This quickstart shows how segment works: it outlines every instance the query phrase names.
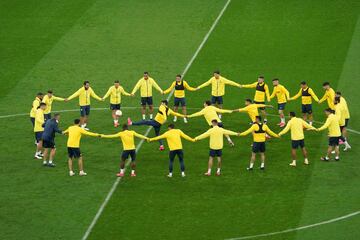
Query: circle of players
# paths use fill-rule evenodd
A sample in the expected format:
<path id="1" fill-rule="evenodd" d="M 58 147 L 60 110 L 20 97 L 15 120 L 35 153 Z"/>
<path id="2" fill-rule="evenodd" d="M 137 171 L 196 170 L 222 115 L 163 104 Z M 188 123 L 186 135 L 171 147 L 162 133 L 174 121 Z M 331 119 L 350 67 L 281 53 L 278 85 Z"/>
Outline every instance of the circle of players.
<path id="1" fill-rule="evenodd" d="M 134 142 L 135 137 L 151 142 L 159 140 L 159 151 L 165 150 L 162 139 L 166 139 L 169 147 L 169 170 L 168 177 L 173 177 L 173 163 L 176 155 L 180 161 L 181 176 L 185 178 L 184 153 L 181 139 L 195 142 L 209 137 L 209 152 L 208 169 L 205 173 L 206 176 L 211 176 L 214 158 L 217 158 L 216 175 L 221 175 L 223 141 L 224 136 L 231 146 L 235 146 L 229 136 L 245 136 L 252 133 L 253 139 L 251 159 L 247 170 L 254 170 L 255 155 L 260 154 L 261 162 L 260 169 L 265 170 L 265 143 L 267 139 L 272 137 L 279 138 L 290 130 L 292 146 L 291 154 L 292 160 L 289 166 L 296 167 L 297 162 L 296 150 L 300 148 L 304 157 L 304 165 L 309 164 L 304 138 L 304 129 L 319 131 L 328 129 L 329 144 L 326 154 L 321 160 L 330 161 L 331 154 L 335 154 L 335 160 L 339 162 L 339 144 L 344 144 L 344 152 L 352 147 L 348 143 L 346 129 L 350 116 L 346 101 L 340 92 L 335 92 L 327 81 L 323 85 L 325 92 L 320 100 L 306 82 L 300 82 L 300 90 L 291 98 L 288 90 L 279 83 L 279 79 L 273 79 L 273 91 L 271 95 L 263 76 L 259 76 L 256 82 L 243 85 L 227 79 L 220 75 L 220 71 L 214 71 L 213 76 L 206 82 L 195 88 L 191 87 L 179 74 L 168 89 L 163 91 L 147 71 L 137 83 L 131 93 L 126 92 L 119 82 L 115 81 L 103 97 L 99 97 L 90 86 L 89 81 L 85 81 L 80 89 L 67 98 L 61 98 L 53 95 L 51 89 L 46 94 L 38 93 L 32 104 L 30 118 L 34 128 L 36 149 L 35 158 L 42 159 L 44 166 L 55 167 L 54 158 L 56 150 L 55 145 L 55 133 L 65 134 L 69 136 L 67 142 L 69 175 L 74 177 L 73 160 L 78 158 L 79 176 L 85 176 L 83 158 L 80 149 L 80 142 L 82 135 L 94 136 L 104 138 L 120 138 L 123 145 L 123 151 L 121 157 L 120 170 L 117 174 L 118 178 L 124 176 L 127 158 L 131 157 L 131 176 L 136 177 L 136 148 Z M 129 117 L 126 124 L 122 125 L 122 131 L 111 135 L 106 135 L 90 132 L 86 125 L 89 121 L 91 97 L 103 102 L 109 96 L 114 127 L 119 127 L 119 118 L 122 114 L 121 109 L 121 96 L 133 96 L 140 89 L 142 121 L 132 121 Z M 63 131 L 58 128 L 60 113 L 51 116 L 51 109 L 53 101 L 69 101 L 78 97 L 80 108 L 80 118 L 74 120 L 74 125 Z M 195 138 L 190 137 L 172 124 L 168 124 L 168 131 L 160 135 L 160 130 L 171 114 L 175 123 L 180 116 L 186 124 L 189 118 L 204 116 L 210 129 Z M 254 100 L 246 99 L 244 107 L 234 110 L 223 109 L 223 99 L 226 85 L 242 88 L 255 88 Z M 211 85 L 211 101 L 204 101 L 203 109 L 188 116 L 186 109 L 185 91 L 195 91 Z M 251 121 L 250 128 L 243 132 L 239 133 L 225 129 L 221 120 L 223 113 L 246 112 L 249 116 Z M 277 98 L 280 121 L 278 125 L 284 129 L 278 134 L 274 133 L 266 123 L 266 108 L 274 108 L 270 105 L 266 105 L 265 101 L 270 102 L 273 97 Z M 313 120 L 312 100 L 320 103 L 327 101 L 328 107 L 324 110 L 328 120 L 319 128 L 312 127 Z M 174 109 L 170 108 L 167 100 L 161 101 L 158 111 L 153 119 L 153 88 L 163 94 L 167 94 L 173 91 L 174 97 Z M 297 117 L 295 112 L 289 112 L 290 119 L 286 125 L 284 111 L 288 101 L 295 100 L 301 96 L 302 118 Z M 132 126 L 139 126 L 146 125 L 153 127 L 156 137 L 150 138 L 128 129 Z M 149 119 L 145 118 L 148 106 Z M 180 105 L 182 109 L 182 114 L 178 113 Z"/>

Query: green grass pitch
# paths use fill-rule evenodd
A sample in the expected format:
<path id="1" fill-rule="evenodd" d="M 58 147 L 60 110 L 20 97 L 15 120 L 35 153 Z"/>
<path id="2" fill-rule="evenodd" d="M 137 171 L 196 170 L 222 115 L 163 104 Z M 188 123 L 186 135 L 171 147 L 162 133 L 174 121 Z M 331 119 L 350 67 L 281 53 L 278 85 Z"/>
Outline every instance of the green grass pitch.
<path id="1" fill-rule="evenodd" d="M 320 97 L 323 93 L 321 82 L 330 81 L 335 90 L 342 91 L 349 104 L 351 114 L 349 140 L 353 150 L 341 154 L 341 161 L 325 163 L 319 160 L 328 145 L 326 133 L 305 132 L 311 165 L 290 168 L 290 143 L 289 134 L 280 139 L 271 139 L 267 144 L 267 168 L 265 172 L 246 170 L 250 156 L 251 137 L 235 138 L 235 149 L 225 145 L 222 177 L 203 177 L 207 166 L 208 140 L 195 143 L 184 142 L 187 178 L 181 178 L 176 161 L 173 179 L 167 179 L 168 152 L 158 152 L 156 143 L 144 143 L 138 154 L 137 179 L 126 176 L 120 182 L 87 239 L 228 239 L 275 232 L 318 223 L 360 211 L 360 167 L 359 163 L 360 135 L 360 102 L 358 83 L 360 79 L 360 3 L 355 0 L 232 0 L 184 78 L 194 87 L 210 78 L 213 70 L 220 69 L 224 76 L 240 83 L 252 83 L 262 73 L 271 89 L 271 79 L 277 76 L 293 95 L 298 91 L 300 81 L 306 80 Z M 1 151 L 0 186 L 0 239 L 82 239 L 85 233 L 116 179 L 121 149 L 120 141 L 84 137 L 81 145 L 88 177 L 69 177 L 67 172 L 66 137 L 57 136 L 56 169 L 43 168 L 40 161 L 33 159 L 34 146 L 31 125 L 27 114 L 36 92 L 52 89 L 57 96 L 67 97 L 80 87 L 85 79 L 90 79 L 93 89 L 102 96 L 115 79 L 119 79 L 126 90 L 130 91 L 145 70 L 150 72 L 163 89 L 168 87 L 176 74 L 182 72 L 225 4 L 226 0 L 158 0 L 154 1 L 82 0 L 71 1 L 3 0 L 0 4 L 0 147 Z M 360 216 L 356 216 L 306 229 L 258 238 L 267 240 L 360 239 Z M 91 112 L 90 127 L 92 131 L 107 134 L 115 132 L 109 110 L 104 109 Z M 253 96 L 254 90 L 226 87 L 225 108 L 232 109 L 242 106 L 245 98 Z M 65 129 L 78 115 L 77 99 L 66 103 L 53 103 L 54 112 L 61 110 L 76 110 L 62 113 L 60 128 Z M 237 113 L 222 117 L 226 128 L 236 131 L 248 129 L 248 116 Z M 208 128 L 203 118 L 191 119 L 186 126 L 181 120 L 175 125 L 191 136 L 197 136 Z M 203 101 L 210 98 L 210 87 L 194 93 L 187 92 L 188 108 L 200 108 Z M 140 109 L 124 108 L 122 122 L 129 116 L 140 120 Z M 315 120 L 323 123 L 325 105 L 314 104 Z M 123 97 L 123 107 L 139 107 L 138 94 L 135 98 Z M 300 101 L 288 103 L 287 111 L 294 110 L 300 115 Z M 278 116 L 272 116 L 268 125 L 278 133 Z M 92 108 L 107 108 L 109 104 L 93 100 Z M 154 97 L 156 104 L 164 97 L 155 92 Z M 144 134 L 146 127 L 132 129 Z M 10 117 L 4 115 L 23 114 Z"/>

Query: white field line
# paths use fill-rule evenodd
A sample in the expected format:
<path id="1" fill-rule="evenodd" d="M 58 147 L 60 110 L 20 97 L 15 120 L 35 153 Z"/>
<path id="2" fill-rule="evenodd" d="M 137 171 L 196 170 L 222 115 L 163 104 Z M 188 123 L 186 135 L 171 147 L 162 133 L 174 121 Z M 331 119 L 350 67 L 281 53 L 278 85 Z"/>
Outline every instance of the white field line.
<path id="1" fill-rule="evenodd" d="M 224 6 L 219 14 L 213 23 L 211 27 L 205 36 L 195 52 L 186 66 L 182 73 L 182 76 L 185 76 L 192 64 L 208 39 L 210 35 L 216 26 L 231 1 L 232 0 L 227 0 L 226 4 Z M 121 179 L 122 178 L 117 178 L 114 183 L 106 197 L 103 203 L 102 203 L 95 216 L 85 233 L 82 238 L 82 240 L 86 240 L 89 236 L 93 228 L 96 224 L 98 220 L 106 206 L 108 202 L 112 196 L 115 190 Z M 139 143 L 136 148 L 136 152 L 138 152 L 142 145 L 144 141 L 143 138 Z M 167 99 L 168 101 L 172 96 L 174 92 L 174 88 L 168 96 Z M 146 137 L 149 133 L 152 127 L 150 126 L 146 131 L 145 135 Z"/>
<path id="2" fill-rule="evenodd" d="M 233 238 L 225 239 L 226 240 L 238 240 L 253 239 L 258 238 L 265 237 L 282 234 L 297 231 L 302 230 L 319 226 L 332 223 L 350 218 L 360 214 L 360 211 L 357 211 L 352 213 L 336 218 L 335 218 L 325 221 L 309 225 L 299 227 L 295 228 L 291 228 L 286 230 L 269 233 L 247 236 Z"/>

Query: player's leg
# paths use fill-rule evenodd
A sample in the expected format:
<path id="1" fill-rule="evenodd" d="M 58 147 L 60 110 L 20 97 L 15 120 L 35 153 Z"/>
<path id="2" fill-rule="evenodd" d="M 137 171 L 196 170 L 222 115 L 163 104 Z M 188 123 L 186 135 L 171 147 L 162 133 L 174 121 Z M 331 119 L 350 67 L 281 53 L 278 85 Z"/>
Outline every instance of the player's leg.
<path id="1" fill-rule="evenodd" d="M 185 170 L 184 157 L 183 150 L 178 150 L 177 154 L 179 159 L 181 174 L 182 177 L 185 177 Z"/>
<path id="2" fill-rule="evenodd" d="M 260 154 L 261 158 L 261 164 L 260 169 L 263 170 L 265 169 L 265 152 L 261 152 Z"/>
<path id="3" fill-rule="evenodd" d="M 213 159 L 215 155 L 215 150 L 210 149 L 209 154 L 208 166 L 208 170 L 205 174 L 206 176 L 210 176 L 211 175 L 211 171 L 213 164 Z"/>
<path id="4" fill-rule="evenodd" d="M 217 159 L 217 170 L 216 174 L 217 176 L 221 175 L 222 160 L 222 158 L 221 154 L 218 154 Z M 220 149 L 219 151 L 221 151 Z"/>
<path id="5" fill-rule="evenodd" d="M 79 172 L 79 176 L 85 176 L 88 174 L 84 172 L 84 168 L 83 157 L 80 155 L 78 159 Z"/>
<path id="6" fill-rule="evenodd" d="M 149 118 L 152 119 L 153 119 L 153 108 L 154 110 L 153 105 L 149 105 Z"/>
<path id="7" fill-rule="evenodd" d="M 264 123 L 267 123 L 267 114 L 265 108 L 261 109 L 261 114 L 264 120 Z"/>
<path id="8" fill-rule="evenodd" d="M 42 149 L 43 142 L 42 137 L 42 132 L 35 132 L 35 138 L 37 142 L 36 146 L 36 150 L 35 155 L 34 157 L 38 159 L 42 159 L 43 156 Z"/>
<path id="9" fill-rule="evenodd" d="M 47 166 L 51 167 L 55 167 L 56 166 L 53 162 L 56 152 L 56 150 L 55 146 L 53 146 L 50 151 L 49 161 L 47 165 Z"/>
<path id="10" fill-rule="evenodd" d="M 301 149 L 304 157 L 304 164 L 307 165 L 309 164 L 307 151 L 304 145 Z"/>
<path id="11" fill-rule="evenodd" d="M 131 177 L 136 177 L 136 172 L 135 174 L 136 166 L 136 152 L 135 150 L 131 150 L 130 152 L 131 162 Z"/>
<path id="12" fill-rule="evenodd" d="M 344 126 L 340 126 L 341 135 L 340 138 L 339 144 L 344 144 L 345 146 L 344 151 L 348 151 L 346 150 L 351 149 L 351 147 L 348 142 L 343 133 L 345 130 L 346 132 L 346 129 L 345 124 Z"/>
<path id="13" fill-rule="evenodd" d="M 175 151 L 169 151 L 169 172 L 167 176 L 170 177 L 172 177 L 173 171 L 173 163 L 176 155 Z"/>
<path id="14" fill-rule="evenodd" d="M 186 117 L 187 113 L 186 102 L 185 98 L 182 98 L 181 104 L 182 108 L 182 112 L 184 116 L 185 115 Z M 184 117 L 184 123 L 188 123 L 187 119 L 188 118 Z"/>
<path id="15" fill-rule="evenodd" d="M 141 112 L 143 121 L 144 120 L 146 119 L 146 103 L 143 103 L 142 101 L 141 108 Z"/>
<path id="16" fill-rule="evenodd" d="M 73 170 L 73 159 L 74 158 L 70 157 L 69 156 L 68 161 L 69 175 L 72 176 L 76 175 L 75 174 Z"/>
<path id="17" fill-rule="evenodd" d="M 286 123 L 285 118 L 284 112 L 285 104 L 284 102 L 283 104 L 279 104 L 279 105 L 278 109 L 279 108 L 278 112 L 279 112 L 280 121 L 279 125 L 280 127 L 284 127 Z"/>
<path id="18" fill-rule="evenodd" d="M 179 98 L 176 98 L 175 96 L 174 101 L 174 112 L 178 112 L 178 110 L 180 102 Z M 173 121 L 176 122 L 177 120 L 177 116 L 174 116 Z"/>
<path id="19" fill-rule="evenodd" d="M 295 167 L 296 165 L 297 157 L 296 153 L 297 149 L 293 147 L 291 148 L 291 152 L 292 162 L 288 165 Z"/>
<path id="20" fill-rule="evenodd" d="M 47 166 L 47 161 L 49 150 L 47 147 L 44 147 L 43 156 L 43 166 Z"/>
<path id="21" fill-rule="evenodd" d="M 250 163 L 248 168 L 246 169 L 249 170 L 253 170 L 254 163 L 256 159 L 256 153 L 253 151 L 251 155 Z"/>

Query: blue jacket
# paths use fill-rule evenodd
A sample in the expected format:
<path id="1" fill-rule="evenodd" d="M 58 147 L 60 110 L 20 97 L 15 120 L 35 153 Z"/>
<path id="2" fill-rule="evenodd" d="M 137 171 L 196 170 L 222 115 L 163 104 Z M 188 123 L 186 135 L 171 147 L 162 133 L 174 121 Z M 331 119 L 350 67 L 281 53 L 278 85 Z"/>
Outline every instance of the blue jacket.
<path id="1" fill-rule="evenodd" d="M 55 135 L 56 132 L 62 134 L 62 131 L 58 128 L 58 124 L 56 120 L 55 119 L 51 119 L 47 121 L 46 122 L 44 127 L 44 131 L 42 135 L 42 139 L 48 141 L 54 141 Z"/>

